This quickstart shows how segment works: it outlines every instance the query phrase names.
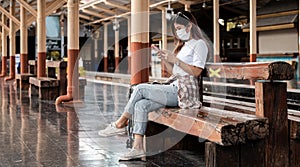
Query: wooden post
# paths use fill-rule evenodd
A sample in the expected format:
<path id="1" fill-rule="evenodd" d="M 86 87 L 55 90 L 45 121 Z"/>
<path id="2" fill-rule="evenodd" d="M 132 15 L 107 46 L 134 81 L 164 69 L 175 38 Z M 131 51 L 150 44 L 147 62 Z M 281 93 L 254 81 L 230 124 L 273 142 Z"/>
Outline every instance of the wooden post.
<path id="1" fill-rule="evenodd" d="M 255 89 L 256 111 L 256 115 L 268 118 L 269 122 L 269 134 L 265 141 L 265 165 L 263 165 L 267 167 L 282 166 L 289 166 L 289 134 L 287 112 L 287 84 L 282 82 L 275 82 L 261 81 L 255 83 Z"/>
<path id="2" fill-rule="evenodd" d="M 26 11 L 25 9 L 21 4 L 20 9 L 20 22 L 21 20 L 20 29 L 20 39 L 21 47 L 20 51 L 21 67 L 21 74 L 29 73 L 28 72 L 28 52 L 27 45 L 28 47 L 27 41 L 28 31 L 27 33 L 26 16 Z"/>
<path id="3" fill-rule="evenodd" d="M 9 77 L 5 78 L 5 81 L 7 81 L 15 79 L 15 47 L 16 49 L 15 42 L 15 24 L 13 20 L 14 19 L 10 19 L 9 25 L 10 27 L 9 38 L 10 38 L 9 42 L 10 40 L 10 73 Z M 15 16 L 15 0 L 10 0 L 10 14 L 11 16 Z"/>
<path id="4" fill-rule="evenodd" d="M 291 167 L 295 167 L 299 166 L 300 158 L 300 122 L 298 122 L 290 120 L 290 133 L 291 131 L 290 140 L 290 154 L 291 152 L 290 159 L 290 165 Z"/>
<path id="5" fill-rule="evenodd" d="M 219 62 L 220 60 L 220 31 L 218 19 L 219 19 L 219 0 L 214 0 L 213 3 L 213 17 L 214 23 L 213 21 L 214 27 L 214 62 Z"/>
<path id="6" fill-rule="evenodd" d="M 2 66 L 1 77 L 5 77 L 7 72 L 7 68 L 6 70 L 7 66 L 7 31 L 6 31 L 4 26 L 2 26 Z M 2 15 L 2 24 L 5 25 L 6 25 L 7 21 L 6 22 L 6 17 L 3 13 Z"/>
<path id="7" fill-rule="evenodd" d="M 167 49 L 167 36 L 168 32 L 166 31 L 168 31 L 167 22 L 166 15 L 166 11 L 164 8 L 162 11 L 162 49 Z M 161 73 L 162 77 L 168 77 L 168 74 L 164 61 L 161 61 Z"/>
<path id="8" fill-rule="evenodd" d="M 299 52 L 298 57 L 298 63 L 297 68 L 298 66 L 298 72 L 296 80 L 298 79 L 299 81 L 300 77 L 300 65 L 299 67 L 300 59 L 300 22 L 298 22 L 298 28 L 299 26 L 298 35 L 298 54 Z M 299 12 L 298 17 L 300 14 L 300 0 L 299 3 L 299 7 L 298 5 Z"/>
<path id="9" fill-rule="evenodd" d="M 120 49 L 119 44 L 119 30 L 115 30 L 115 46 L 114 50 L 115 64 L 115 72 L 117 72 L 118 74 L 119 70 L 119 47 Z"/>
<path id="10" fill-rule="evenodd" d="M 37 78 L 44 77 L 46 77 L 46 14 L 45 16 L 46 8 L 46 1 L 44 0 L 38 0 L 37 3 L 37 10 L 38 14 L 37 19 L 37 36 L 38 50 L 37 48 L 38 56 L 38 60 L 37 69 L 38 67 L 37 74 Z"/>
<path id="11" fill-rule="evenodd" d="M 127 54 L 128 58 L 128 72 L 126 73 L 130 74 L 131 72 L 131 17 L 127 17 L 128 21 L 128 36 L 127 34 L 128 38 L 128 48 L 127 46 L 128 52 L 128 56 Z"/>
<path id="12" fill-rule="evenodd" d="M 240 166 L 239 163 L 239 147 L 237 146 L 224 147 L 211 142 L 206 142 L 205 147 L 205 161 L 206 167 L 223 167 L 236 166 Z"/>
<path id="13" fill-rule="evenodd" d="M 149 0 L 131 0 L 131 13 L 132 11 L 131 19 L 132 17 L 131 28 L 132 32 L 131 33 L 132 38 L 131 45 L 132 54 L 131 65 L 132 63 L 131 72 L 131 84 L 136 84 L 146 82 L 150 81 L 149 80 L 149 62 L 150 58 L 149 39 Z"/>
<path id="14" fill-rule="evenodd" d="M 79 98 L 79 74 L 78 70 L 79 40 L 79 0 L 68 0 L 68 5 L 67 3 L 68 9 L 68 53 L 67 74 L 67 95 L 61 96 L 57 98 L 55 104 L 59 104 L 63 102 L 74 100 L 78 100 Z"/>
<path id="15" fill-rule="evenodd" d="M 104 49 L 104 55 L 103 59 L 104 63 L 104 72 L 108 72 L 108 25 L 106 24 L 102 25 L 104 26 L 104 37 L 103 39 L 104 47 L 103 51 Z"/>
<path id="16" fill-rule="evenodd" d="M 250 62 L 256 62 L 257 46 L 257 39 L 256 22 L 256 0 L 250 0 L 250 31 Z"/>

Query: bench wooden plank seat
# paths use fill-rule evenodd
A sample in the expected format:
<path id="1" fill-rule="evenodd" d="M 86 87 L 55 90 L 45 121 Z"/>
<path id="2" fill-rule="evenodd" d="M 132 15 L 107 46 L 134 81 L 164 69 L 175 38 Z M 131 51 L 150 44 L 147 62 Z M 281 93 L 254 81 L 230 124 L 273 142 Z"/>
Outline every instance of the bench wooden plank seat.
<path id="1" fill-rule="evenodd" d="M 149 113 L 149 120 L 168 126 L 172 128 L 198 137 L 207 139 L 208 140 L 224 146 L 235 145 L 242 143 L 244 143 L 248 140 L 252 140 L 263 139 L 267 135 L 268 131 L 268 123 L 267 118 L 258 117 L 254 115 L 240 113 L 227 111 L 208 107 L 203 107 L 199 110 L 191 109 L 161 109 L 157 111 Z"/>
<path id="2" fill-rule="evenodd" d="M 259 80 L 257 79 L 266 80 L 289 80 L 293 79 L 294 75 L 294 71 L 291 65 L 285 62 L 257 62 L 253 63 L 207 63 L 206 68 L 207 70 L 205 74 L 204 72 L 204 77 L 208 77 L 223 78 L 230 79 L 251 80 Z"/>
<path id="3" fill-rule="evenodd" d="M 208 63 L 202 77 L 231 79 L 242 80 L 261 80 L 255 83 L 255 103 L 233 101 L 219 97 L 211 97 L 203 96 L 203 90 L 200 88 L 200 99 L 204 99 L 203 102 L 204 106 L 200 109 L 196 110 L 173 108 L 163 108 L 153 112 L 149 113 L 149 120 L 146 136 L 150 137 L 161 131 L 152 129 L 158 125 L 164 125 L 178 131 L 197 137 L 205 139 L 206 143 L 205 148 L 206 166 L 243 166 L 247 165 L 262 166 L 269 166 L 289 164 L 289 153 L 288 119 L 286 97 L 286 83 L 276 80 L 291 80 L 294 76 L 294 72 L 292 66 L 285 62 L 266 62 L 262 63 Z M 147 138 L 146 146 L 147 150 L 153 151 L 160 151 L 150 148 L 154 144 L 157 150 L 158 140 Z M 163 140 L 161 147 L 166 146 L 172 139 L 168 137 Z M 289 117 L 294 118 L 296 114 L 291 111 Z M 200 87 L 203 88 L 203 78 L 200 78 Z M 295 133 L 297 137 L 299 129 L 294 128 Z M 298 155 L 299 151 L 295 151 L 294 156 Z"/>
<path id="4" fill-rule="evenodd" d="M 17 88 L 20 88 L 20 90 L 28 90 L 30 85 L 29 80 L 30 77 L 36 77 L 37 71 L 37 64 L 35 60 L 29 60 L 28 63 L 28 73 L 18 74 L 16 74 L 16 84 Z"/>

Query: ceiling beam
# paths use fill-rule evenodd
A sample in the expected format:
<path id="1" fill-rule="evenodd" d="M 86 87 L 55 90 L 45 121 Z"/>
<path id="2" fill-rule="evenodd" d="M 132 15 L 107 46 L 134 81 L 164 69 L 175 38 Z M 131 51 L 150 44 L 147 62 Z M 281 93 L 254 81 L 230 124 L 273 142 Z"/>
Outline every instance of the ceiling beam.
<path id="1" fill-rule="evenodd" d="M 108 16 L 95 12 L 85 9 L 80 10 L 84 13 L 95 16 L 100 18 L 104 18 Z"/>
<path id="2" fill-rule="evenodd" d="M 114 3 L 110 2 L 106 1 L 108 0 L 103 0 L 106 5 L 114 7 L 121 9 L 125 11 L 130 11 L 131 9 L 129 7 Z"/>
<path id="3" fill-rule="evenodd" d="M 118 14 L 114 11 L 109 9 L 106 9 L 102 7 L 94 5 L 92 5 L 92 9 L 93 8 L 97 10 L 104 11 L 102 12 L 108 13 L 114 15 Z"/>
<path id="4" fill-rule="evenodd" d="M 126 16 L 131 14 L 131 12 L 125 12 L 127 13 L 119 14 L 121 15 L 107 17 L 102 19 L 91 22 L 85 25 L 90 25 L 98 23 L 105 21 L 108 21 L 113 19 L 117 17 L 117 18 L 126 17 L 128 17 Z"/>
<path id="5" fill-rule="evenodd" d="M 45 5 L 47 6 L 46 12 L 46 16 L 48 16 L 58 9 L 59 8 L 63 6 L 66 2 L 65 0 L 56 0 L 52 2 L 51 2 Z M 33 24 L 31 23 L 37 19 L 33 16 L 29 18 L 27 22 L 27 25 Z"/>
<path id="6" fill-rule="evenodd" d="M 37 17 L 37 14 L 36 10 L 31 7 L 28 3 L 23 0 L 17 0 L 20 4 L 21 5 L 27 10 L 34 16 Z"/>
<path id="7" fill-rule="evenodd" d="M 85 9 L 91 7 L 92 5 L 99 4 L 105 1 L 106 0 L 92 0 L 92 1 L 85 3 L 81 5 L 80 5 L 79 9 L 82 10 L 80 9 Z"/>
<path id="8" fill-rule="evenodd" d="M 3 24 L 1 20 L 0 25 L 0 26 L 4 27 L 5 30 L 9 32 L 10 29 L 9 29 L 7 25 Z"/>
<path id="9" fill-rule="evenodd" d="M 18 26 L 20 26 L 20 22 L 17 18 L 13 16 L 2 7 L 0 5 L 0 12 L 5 15 L 10 19 Z"/>
<path id="10" fill-rule="evenodd" d="M 93 17 L 84 15 L 83 14 L 79 14 L 79 17 L 90 21 L 94 20 Z"/>

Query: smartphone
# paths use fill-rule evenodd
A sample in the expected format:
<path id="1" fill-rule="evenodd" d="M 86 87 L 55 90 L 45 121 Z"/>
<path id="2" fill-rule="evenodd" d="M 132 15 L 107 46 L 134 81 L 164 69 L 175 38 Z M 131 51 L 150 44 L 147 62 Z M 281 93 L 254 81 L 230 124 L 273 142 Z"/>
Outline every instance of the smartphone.
<path id="1" fill-rule="evenodd" d="M 151 48 L 157 52 L 158 52 L 162 51 L 155 45 L 153 44 L 152 43 Z"/>

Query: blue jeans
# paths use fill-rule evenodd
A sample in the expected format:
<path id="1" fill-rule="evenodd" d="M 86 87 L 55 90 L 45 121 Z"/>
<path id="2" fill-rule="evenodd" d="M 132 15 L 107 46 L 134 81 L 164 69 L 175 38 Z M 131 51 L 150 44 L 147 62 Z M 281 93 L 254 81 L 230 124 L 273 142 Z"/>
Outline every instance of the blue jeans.
<path id="1" fill-rule="evenodd" d="M 144 135 L 145 133 L 148 120 L 148 113 L 163 107 L 168 106 L 173 107 L 178 106 L 177 86 L 173 85 L 174 84 L 169 85 L 151 84 L 140 84 L 135 87 L 125 108 L 125 112 L 127 112 L 133 116 L 134 125 L 133 129 L 133 133 L 136 134 Z"/>

